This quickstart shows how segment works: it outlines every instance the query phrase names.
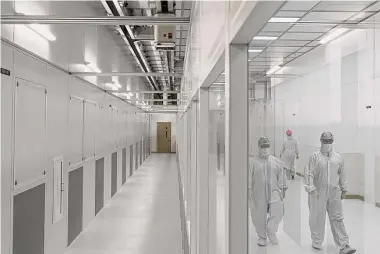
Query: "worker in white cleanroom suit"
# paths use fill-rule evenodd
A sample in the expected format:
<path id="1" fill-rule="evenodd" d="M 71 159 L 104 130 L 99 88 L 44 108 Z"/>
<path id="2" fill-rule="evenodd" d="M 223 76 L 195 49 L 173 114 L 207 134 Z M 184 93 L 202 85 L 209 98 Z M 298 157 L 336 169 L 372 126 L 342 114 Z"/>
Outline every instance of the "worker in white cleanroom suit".
<path id="1" fill-rule="evenodd" d="M 284 175 L 284 166 L 282 161 L 274 156 L 270 155 L 270 144 L 269 139 L 265 137 L 261 137 L 258 142 L 259 148 L 259 156 L 250 156 L 249 161 L 249 203 L 252 220 L 259 238 L 257 244 L 260 246 L 265 246 L 267 237 L 268 237 L 271 243 L 276 245 L 278 242 L 276 235 L 278 228 L 283 216 L 283 203 L 282 201 L 285 196 L 285 192 L 287 188 L 286 183 L 286 179 Z"/>
<path id="2" fill-rule="evenodd" d="M 297 140 L 292 137 L 292 133 L 291 129 L 286 131 L 287 138 L 284 142 L 282 151 L 280 155 L 285 165 L 287 177 L 289 179 L 294 179 L 295 177 L 295 159 L 298 159 L 299 157 L 298 144 Z"/>
<path id="3" fill-rule="evenodd" d="M 340 254 L 350 254 L 357 251 L 349 246 L 349 239 L 343 221 L 342 199 L 344 199 L 347 192 L 347 185 L 346 174 L 343 161 L 340 155 L 332 150 L 332 144 L 334 140 L 333 136 L 330 132 L 326 132 L 321 135 L 321 149 L 310 156 L 308 164 L 305 168 L 304 177 L 305 189 L 309 195 L 309 209 L 310 213 L 309 222 L 311 233 L 312 243 L 312 247 L 319 250 L 322 249 L 322 244 L 324 239 L 326 212 L 328 213 L 332 232 L 336 244 L 340 249 Z"/>

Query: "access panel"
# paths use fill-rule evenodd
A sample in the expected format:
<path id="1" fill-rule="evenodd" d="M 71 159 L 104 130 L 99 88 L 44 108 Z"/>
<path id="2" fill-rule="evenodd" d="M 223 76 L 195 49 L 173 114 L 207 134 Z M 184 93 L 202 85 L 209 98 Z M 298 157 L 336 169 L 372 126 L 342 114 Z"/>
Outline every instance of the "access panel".
<path id="1" fill-rule="evenodd" d="M 83 228 L 83 166 L 77 169 L 70 172 L 69 171 L 68 205 L 68 245 L 70 245 L 80 233 Z"/>
<path id="2" fill-rule="evenodd" d="M 117 189 L 117 152 L 115 152 L 112 154 L 111 163 L 111 198 L 116 193 Z"/>
<path id="3" fill-rule="evenodd" d="M 46 87 L 35 83 L 20 79 L 16 79 L 16 83 L 15 116 L 15 136 L 14 159 L 14 182 L 15 188 L 21 185 L 35 180 L 39 178 L 44 177 L 46 168 L 46 149 L 47 145 L 46 140 L 46 114 L 47 92 Z"/>
<path id="4" fill-rule="evenodd" d="M 126 157 L 127 151 L 125 150 L 127 150 L 125 147 L 122 151 L 122 186 L 126 181 Z"/>
<path id="5" fill-rule="evenodd" d="M 14 197 L 13 224 L 13 254 L 40 254 L 44 252 L 45 206 L 45 183 L 40 185 L 19 194 Z"/>
<path id="6" fill-rule="evenodd" d="M 137 141 L 136 143 L 135 158 L 135 170 L 137 170 L 139 166 L 138 162 L 139 160 L 139 145 Z"/>
<path id="7" fill-rule="evenodd" d="M 130 160 L 130 164 L 129 168 L 130 170 L 129 174 L 131 174 L 128 176 L 132 176 L 133 174 L 133 145 L 130 145 L 130 158 L 129 156 Z"/>
<path id="8" fill-rule="evenodd" d="M 104 205 L 104 158 L 103 158 L 96 160 L 95 169 L 95 215 L 97 215 Z"/>

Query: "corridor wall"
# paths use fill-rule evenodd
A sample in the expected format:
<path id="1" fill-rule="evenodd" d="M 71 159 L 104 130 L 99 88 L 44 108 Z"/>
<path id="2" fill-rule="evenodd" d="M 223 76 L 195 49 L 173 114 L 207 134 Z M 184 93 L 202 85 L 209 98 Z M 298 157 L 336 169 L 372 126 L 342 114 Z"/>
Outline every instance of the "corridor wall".
<path id="1" fill-rule="evenodd" d="M 78 203 L 81 209 L 74 209 L 76 217 L 81 223 L 81 230 L 87 226 L 95 216 L 96 185 L 96 180 L 103 177 L 96 174 L 95 165 L 96 160 L 104 158 L 104 169 L 98 172 L 104 172 L 103 206 L 111 200 L 111 153 L 117 152 L 117 190 L 122 186 L 122 149 L 141 141 L 148 136 L 148 118 L 144 112 L 104 92 L 105 83 L 111 82 L 109 77 L 96 78 L 92 77 L 81 80 L 69 75 L 67 71 L 91 71 L 83 64 L 88 61 L 96 65 L 103 71 L 136 71 L 130 62 L 135 61 L 124 54 L 122 48 L 117 43 L 117 37 L 105 27 L 56 25 L 45 26 L 56 35 L 56 41 L 49 42 L 22 25 L 2 25 L 1 61 L 2 67 L 10 71 L 10 76 L 1 75 L 1 134 L 2 144 L 1 179 L 1 214 L 2 226 L 1 253 L 16 253 L 13 246 L 20 245 L 20 240 L 27 240 L 24 235 L 31 235 L 35 231 L 31 224 L 19 223 L 22 216 L 30 216 L 14 209 L 17 196 L 44 185 L 44 191 L 36 211 L 32 216 L 44 213 L 42 229 L 36 244 L 30 241 L 23 242 L 23 247 L 28 248 L 28 253 L 62 254 L 77 234 L 71 235 L 69 223 L 69 191 L 73 194 L 80 194 L 78 187 L 83 191 L 82 200 Z M 2 1 L 2 14 L 21 13 L 39 15 L 56 15 L 60 16 L 77 15 L 99 16 L 105 14 L 89 2 L 35 1 Z M 144 82 L 140 78 L 116 80 L 121 83 L 136 86 L 143 90 L 146 89 Z M 82 180 L 70 188 L 69 176 L 78 172 Z M 62 178 L 54 169 L 60 165 L 62 170 Z M 62 179 L 63 191 L 58 187 Z M 38 203 L 29 200 L 30 206 Z M 23 229 L 27 234 L 19 234 Z M 139 151 L 133 149 L 134 155 Z"/>

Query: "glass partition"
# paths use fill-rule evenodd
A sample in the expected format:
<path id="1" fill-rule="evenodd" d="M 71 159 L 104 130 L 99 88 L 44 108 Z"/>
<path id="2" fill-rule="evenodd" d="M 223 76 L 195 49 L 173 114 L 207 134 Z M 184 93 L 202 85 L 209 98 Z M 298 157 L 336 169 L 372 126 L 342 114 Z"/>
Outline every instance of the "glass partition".
<path id="1" fill-rule="evenodd" d="M 249 132 L 250 171 L 252 194 L 250 201 L 250 210 L 254 223 L 250 222 L 250 253 L 270 253 L 277 248 L 291 253 L 314 253 L 318 248 L 323 253 L 353 253 L 353 248 L 359 253 L 370 253 L 376 250 L 376 237 L 379 233 L 380 223 L 380 145 L 379 123 L 380 115 L 380 55 L 379 4 L 356 1 L 339 5 L 327 2 L 305 3 L 302 8 L 308 9 L 309 13 L 302 11 L 296 22 L 283 21 L 281 25 L 268 23 L 257 36 L 272 36 L 271 40 L 254 38 L 250 45 Z M 266 165 L 262 164 L 266 140 L 259 144 L 260 137 L 268 138 L 271 158 Z M 275 231 L 279 245 L 275 247 L 270 236 L 263 247 L 265 241 L 259 242 L 260 226 L 264 237 Z M 334 9 L 334 25 L 324 23 L 322 12 L 332 13 L 330 8 Z M 296 5 L 285 3 L 275 16 L 283 15 Z M 309 14 L 313 15 L 313 26 L 305 24 Z M 260 215 L 259 207 L 266 205 L 267 210 Z M 271 209 L 278 201 L 278 212 Z M 281 173 L 281 167 L 283 180 L 272 172 Z M 259 195 L 256 189 L 257 185 L 263 190 Z M 257 176 L 265 172 L 260 181 Z M 351 11 L 350 16 L 346 11 L 348 7 Z M 277 200 L 272 195 L 279 195 Z"/>

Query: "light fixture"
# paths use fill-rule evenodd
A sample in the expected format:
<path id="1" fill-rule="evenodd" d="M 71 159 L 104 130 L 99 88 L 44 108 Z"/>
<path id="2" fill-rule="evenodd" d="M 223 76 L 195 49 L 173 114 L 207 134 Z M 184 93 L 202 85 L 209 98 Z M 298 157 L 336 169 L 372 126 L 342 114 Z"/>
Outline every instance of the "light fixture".
<path id="1" fill-rule="evenodd" d="M 319 44 L 326 44 L 331 41 L 335 39 L 349 30 L 348 28 L 337 28 L 339 29 L 335 29 L 332 33 L 330 33 L 322 38 L 319 42 L 321 43 Z"/>
<path id="2" fill-rule="evenodd" d="M 96 66 L 92 63 L 88 62 L 85 62 L 85 65 L 93 71 L 97 73 L 101 73 L 101 70 Z"/>
<path id="3" fill-rule="evenodd" d="M 260 49 L 248 49 L 248 52 L 253 53 L 258 53 L 263 51 Z"/>
<path id="4" fill-rule="evenodd" d="M 294 23 L 298 21 L 299 19 L 300 18 L 290 17 L 273 17 L 267 22 L 272 23 Z"/>
<path id="5" fill-rule="evenodd" d="M 113 83 L 107 83 L 104 85 L 112 90 L 117 90 L 122 87 L 121 85 L 115 82 L 111 82 Z"/>
<path id="6" fill-rule="evenodd" d="M 282 66 L 278 65 L 272 68 L 266 72 L 266 75 L 270 75 L 278 71 L 281 67 Z"/>
<path id="7" fill-rule="evenodd" d="M 274 36 L 256 36 L 252 39 L 255 40 L 275 40 L 279 38 L 275 36 Z"/>
<path id="8" fill-rule="evenodd" d="M 55 41 L 56 39 L 56 38 L 46 27 L 36 24 L 27 24 L 29 25 L 24 25 L 28 28 L 39 35 L 43 38 L 50 41 Z"/>

